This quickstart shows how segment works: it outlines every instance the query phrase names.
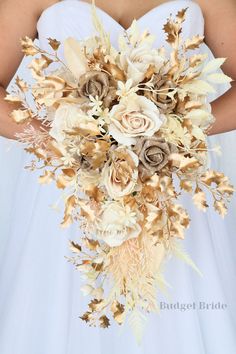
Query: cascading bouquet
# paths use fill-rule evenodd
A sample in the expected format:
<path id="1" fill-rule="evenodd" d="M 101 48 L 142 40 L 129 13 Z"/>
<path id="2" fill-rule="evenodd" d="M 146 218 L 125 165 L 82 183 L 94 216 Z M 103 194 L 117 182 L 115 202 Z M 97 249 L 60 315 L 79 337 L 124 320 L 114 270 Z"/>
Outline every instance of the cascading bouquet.
<path id="1" fill-rule="evenodd" d="M 80 317 L 91 325 L 99 325 L 104 328 L 110 326 L 109 311 L 118 324 L 122 324 L 129 314 L 129 322 L 138 337 L 146 313 L 158 311 L 156 295 L 158 288 L 165 289 L 163 266 L 168 255 L 175 254 L 180 256 L 197 270 L 193 262 L 184 252 L 179 243 L 190 223 L 188 212 L 176 201 L 183 191 L 191 194 L 194 204 L 203 211 L 208 208 L 206 191 L 211 193 L 214 208 L 222 216 L 226 215 L 227 205 L 234 190 L 226 176 L 207 167 L 208 148 L 206 139 L 208 130 L 214 121 L 207 95 L 215 90 L 210 83 L 231 82 L 230 78 L 222 73 L 216 72 L 226 59 L 218 58 L 205 63 L 207 55 L 190 52 L 200 46 L 204 37 L 197 35 L 184 41 L 181 34 L 187 8 L 178 12 L 175 18 L 169 17 L 164 27 L 170 47 L 170 53 L 164 48 L 153 48 L 154 37 L 147 31 L 140 33 L 135 19 L 129 29 L 120 34 L 118 51 L 112 46 L 109 38 L 96 14 L 95 7 L 92 7 L 92 16 L 97 35 L 79 41 L 73 38 L 66 39 L 64 43 L 64 62 L 57 53 L 61 44 L 57 39 L 48 38 L 51 51 L 42 50 L 28 36 L 20 40 L 24 54 L 34 57 L 29 67 L 35 81 L 32 86 L 17 77 L 15 91 L 5 97 L 7 101 L 21 104 L 20 109 L 13 110 L 11 115 L 15 122 L 22 123 L 37 119 L 44 123 L 44 129 L 36 130 L 30 125 L 17 138 L 26 145 L 25 150 L 36 156 L 28 168 L 45 170 L 38 182 L 45 183 L 55 181 L 58 188 L 64 190 L 65 211 L 62 226 L 66 227 L 77 220 L 83 233 L 80 242 L 69 241 L 73 254 L 69 260 L 83 273 L 82 278 L 87 280 L 81 291 L 92 298 L 87 312 Z M 33 97 L 34 107 L 28 103 L 28 92 Z"/>

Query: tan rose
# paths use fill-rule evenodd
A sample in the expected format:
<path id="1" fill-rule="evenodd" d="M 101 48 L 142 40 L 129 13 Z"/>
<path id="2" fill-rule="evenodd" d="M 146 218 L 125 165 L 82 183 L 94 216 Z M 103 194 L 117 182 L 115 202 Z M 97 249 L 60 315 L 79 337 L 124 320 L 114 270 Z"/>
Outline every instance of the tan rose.
<path id="1" fill-rule="evenodd" d="M 102 181 L 106 188 L 109 196 L 114 199 L 122 197 L 131 193 L 135 186 L 137 180 L 138 174 L 138 159 L 137 155 L 133 152 L 124 148 L 120 147 L 112 152 L 112 158 L 104 167 L 102 173 Z"/>
<path id="2" fill-rule="evenodd" d="M 95 71 L 91 71 L 87 72 L 80 77 L 79 82 L 79 95 L 82 97 L 86 97 L 88 98 L 91 94 L 91 96 L 96 97 L 96 96 L 101 100 L 102 100 L 105 107 L 108 107 L 113 100 L 115 99 L 116 95 L 116 91 L 115 84 L 114 80 L 110 79 L 108 74 L 99 71 L 93 70 Z"/>
<path id="3" fill-rule="evenodd" d="M 151 176 L 155 173 L 160 171 L 164 167 L 166 166 L 169 160 L 170 154 L 177 152 L 177 147 L 174 145 L 165 141 L 165 139 L 158 137 L 154 136 L 149 138 L 144 137 L 139 139 L 134 149 L 140 160 L 139 169 L 141 179 L 146 177 Z"/>
<path id="4" fill-rule="evenodd" d="M 151 100 L 160 108 L 163 113 L 168 113 L 174 110 L 177 104 L 177 100 L 169 96 L 166 94 L 171 92 L 172 88 L 176 86 L 174 82 L 168 79 L 167 76 L 163 75 L 155 75 L 152 80 L 153 86 L 152 85 L 153 90 L 161 90 L 161 92 L 149 91 L 144 91 L 144 95 Z"/>

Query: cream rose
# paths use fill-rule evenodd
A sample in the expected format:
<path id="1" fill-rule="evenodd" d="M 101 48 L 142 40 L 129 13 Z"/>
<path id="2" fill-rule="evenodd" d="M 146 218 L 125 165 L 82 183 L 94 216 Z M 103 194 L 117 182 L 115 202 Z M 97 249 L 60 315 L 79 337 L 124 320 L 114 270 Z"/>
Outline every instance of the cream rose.
<path id="1" fill-rule="evenodd" d="M 144 80 L 146 72 L 150 65 L 152 65 L 156 68 L 157 72 L 163 64 L 163 57 L 160 56 L 156 50 L 150 48 L 150 46 L 144 44 L 136 47 L 132 47 L 127 51 L 121 53 L 120 60 L 120 65 L 123 70 L 127 73 L 127 79 L 132 78 L 134 86 Z"/>
<path id="2" fill-rule="evenodd" d="M 128 205 L 124 205 L 120 202 L 115 202 L 112 201 L 104 203 L 102 207 L 99 215 L 95 222 L 96 233 L 97 237 L 105 242 L 111 247 L 120 246 L 124 242 L 129 239 L 138 237 L 142 230 L 140 226 L 137 221 L 138 217 L 135 211 L 132 211 Z"/>
<path id="3" fill-rule="evenodd" d="M 69 104 L 63 104 L 58 107 L 55 114 L 50 132 L 50 134 L 53 138 L 59 142 L 62 142 L 66 138 L 67 134 L 77 128 L 85 134 L 89 132 L 94 135 L 99 134 L 100 132 L 96 120 L 90 117 L 83 112 L 77 105 Z"/>
<path id="4" fill-rule="evenodd" d="M 113 106 L 110 112 L 111 122 L 109 129 L 109 132 L 118 143 L 129 146 L 136 143 L 136 138 L 139 136 L 152 136 L 161 126 L 165 120 L 165 116 L 161 114 L 159 110 L 154 103 L 145 97 L 133 94 L 123 98 L 118 104 Z"/>
<path id="5" fill-rule="evenodd" d="M 112 152 L 112 156 L 111 161 L 107 162 L 103 169 L 102 174 L 102 184 L 104 184 L 107 190 L 109 196 L 114 199 L 122 197 L 131 193 L 135 186 L 137 180 L 138 174 L 138 168 L 139 159 L 135 153 L 122 147 L 120 147 Z"/>

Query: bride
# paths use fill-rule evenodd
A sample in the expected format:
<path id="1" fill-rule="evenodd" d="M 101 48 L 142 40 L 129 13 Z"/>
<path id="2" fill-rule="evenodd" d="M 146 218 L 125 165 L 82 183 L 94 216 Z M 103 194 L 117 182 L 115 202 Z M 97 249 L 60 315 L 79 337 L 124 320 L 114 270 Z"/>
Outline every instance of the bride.
<path id="1" fill-rule="evenodd" d="M 196 210 L 186 196 L 182 196 L 182 201 L 189 211 L 192 221 L 191 227 L 186 234 L 185 247 L 204 275 L 202 279 L 189 267 L 175 259 L 169 261 L 165 274 L 166 279 L 172 287 L 168 300 L 160 293 L 159 298 L 161 309 L 160 315 L 152 314 L 148 316 L 148 322 L 142 344 L 138 347 L 128 327 L 124 326 L 121 331 L 115 324 L 108 329 L 90 328 L 77 317 L 86 310 L 87 300 L 80 291 L 82 283 L 80 276 L 66 260 L 68 239 L 77 239 L 81 234 L 75 225 L 67 230 L 60 231 L 61 210 L 57 207 L 58 190 L 52 187 L 42 187 L 36 183 L 36 176 L 23 169 L 29 157 L 19 151 L 19 147 L 13 147 L 9 153 L 5 152 L 6 140 L 2 140 L 0 153 L 2 165 L 1 182 L 1 209 L 0 228 L 2 248 L 0 252 L 0 354 L 117 354 L 161 353 L 174 354 L 232 354 L 236 352 L 235 322 L 236 318 L 235 300 L 236 286 L 235 277 L 236 261 L 234 249 L 235 243 L 234 235 L 235 219 L 232 210 L 225 222 L 210 209 L 205 215 Z M 236 22 L 236 1 L 207 0 L 177 0 L 171 1 L 145 0 L 111 2 L 107 0 L 96 0 L 97 12 L 106 30 L 110 32 L 112 43 L 116 46 L 119 32 L 128 28 L 135 17 L 141 29 L 148 29 L 156 35 L 156 46 L 165 45 L 165 37 L 162 28 L 168 16 L 185 7 L 189 8 L 183 28 L 183 37 L 205 34 L 205 42 L 200 49 L 209 55 L 209 60 L 214 56 L 228 58 L 223 66 L 224 72 L 234 79 L 236 75 L 236 49 L 235 44 Z M 48 50 L 47 38 L 51 37 L 63 41 L 68 35 L 80 39 L 93 34 L 90 12 L 90 1 L 70 0 L 56 1 L 0 0 L 0 136 L 14 140 L 16 133 L 23 130 L 24 126 L 13 123 L 8 117 L 12 108 L 4 100 L 6 90 L 22 59 L 19 38 L 26 35 L 38 40 L 41 47 Z M 219 142 L 222 147 L 224 157 L 216 157 L 210 152 L 210 164 L 236 180 L 236 160 L 234 155 L 236 120 L 236 86 L 234 82 L 217 89 L 217 93 L 208 95 L 216 121 L 210 131 L 208 139 L 210 148 Z M 38 123 L 32 122 L 34 126 L 39 129 Z"/>

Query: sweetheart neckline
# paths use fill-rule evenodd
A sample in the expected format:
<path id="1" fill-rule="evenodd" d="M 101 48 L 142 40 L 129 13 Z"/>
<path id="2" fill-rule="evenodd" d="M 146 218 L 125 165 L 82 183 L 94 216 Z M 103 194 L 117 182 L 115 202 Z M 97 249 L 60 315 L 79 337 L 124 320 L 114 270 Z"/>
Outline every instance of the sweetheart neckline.
<path id="1" fill-rule="evenodd" d="M 201 10 L 200 6 L 194 1 L 188 0 L 169 0 L 154 7 L 141 16 L 137 19 L 136 18 L 137 23 L 142 22 L 145 18 L 149 16 L 160 8 L 167 6 L 171 4 L 180 3 L 188 3 L 189 6 L 189 4 L 198 6 Z M 55 8 L 58 6 L 64 5 L 66 3 L 76 3 L 83 6 L 90 7 L 93 5 L 82 0 L 68 0 L 66 1 L 59 1 L 55 3 L 43 10 L 37 22 L 37 26 L 42 18 L 43 18 L 44 14 L 50 10 Z M 99 7 L 95 5 L 96 11 L 99 12 L 111 20 L 114 24 L 120 28 L 120 30 L 127 31 L 130 27 L 131 25 L 127 28 L 124 27 L 116 20 L 104 10 Z"/>
<path id="2" fill-rule="evenodd" d="M 164 6 L 165 5 L 174 3 L 179 2 L 192 2 L 188 0 L 170 0 L 165 2 L 164 2 L 156 6 L 155 6 L 138 18 L 132 18 L 134 19 L 138 22 L 142 21 L 145 17 L 150 15 L 151 13 Z M 95 5 L 96 10 L 99 11 L 109 18 L 120 27 L 123 31 L 127 31 L 131 26 L 131 24 L 126 28 L 122 25 L 112 16 L 107 13 L 109 12 L 107 12 L 101 8 L 99 6 Z M 90 7 L 93 5 L 89 3 L 82 0 L 74 0 L 89 6 Z"/>

